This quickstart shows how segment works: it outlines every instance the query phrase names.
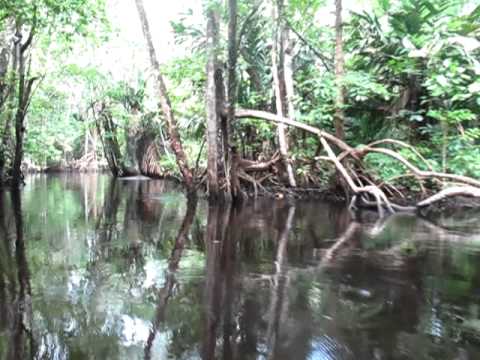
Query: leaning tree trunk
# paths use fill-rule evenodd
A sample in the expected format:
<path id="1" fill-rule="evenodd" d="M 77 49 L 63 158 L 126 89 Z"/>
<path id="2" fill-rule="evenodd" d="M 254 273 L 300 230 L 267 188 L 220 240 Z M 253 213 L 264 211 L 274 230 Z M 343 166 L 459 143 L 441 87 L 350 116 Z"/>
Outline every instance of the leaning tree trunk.
<path id="1" fill-rule="evenodd" d="M 155 71 L 157 76 L 156 83 L 155 82 L 157 94 L 159 98 L 162 111 L 165 118 L 170 139 L 170 145 L 176 157 L 177 164 L 182 175 L 184 183 L 189 193 L 195 191 L 193 175 L 192 170 L 189 168 L 187 159 L 177 127 L 177 125 L 164 79 L 160 70 L 160 66 L 158 60 L 153 43 L 149 25 L 143 3 L 143 0 L 135 0 L 145 39 L 149 53 L 151 65 Z"/>
<path id="2" fill-rule="evenodd" d="M 276 108 L 278 116 L 285 117 L 286 106 L 286 90 L 284 68 L 285 54 L 285 50 L 283 38 L 284 34 L 282 28 L 280 16 L 282 12 L 283 4 L 283 0 L 277 0 L 273 7 L 273 14 L 274 27 L 272 53 L 272 69 L 274 89 L 276 101 Z M 293 168 L 288 158 L 288 142 L 286 132 L 286 125 L 278 123 L 278 130 L 279 150 L 284 162 L 288 178 L 288 182 L 290 186 L 295 187 L 296 185 Z"/>
<path id="3" fill-rule="evenodd" d="M 334 124 L 336 137 L 343 140 L 345 138 L 344 121 L 344 110 L 343 110 L 345 103 L 345 89 L 342 83 L 344 75 L 344 64 L 343 41 L 342 5 L 342 0 L 335 0 L 336 13 L 335 28 L 336 37 L 335 60 L 335 74 L 337 90 L 337 94 L 335 104 Z"/>

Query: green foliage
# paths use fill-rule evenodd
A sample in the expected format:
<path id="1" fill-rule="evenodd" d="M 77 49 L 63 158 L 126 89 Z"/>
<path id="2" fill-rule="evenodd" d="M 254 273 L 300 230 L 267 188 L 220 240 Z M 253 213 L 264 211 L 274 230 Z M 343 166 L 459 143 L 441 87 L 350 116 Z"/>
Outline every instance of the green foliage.
<path id="1" fill-rule="evenodd" d="M 27 25 L 33 27 L 37 33 L 46 32 L 54 39 L 64 41 L 71 41 L 80 36 L 86 37 L 98 34 L 98 30 L 97 26 L 100 24 L 106 24 L 105 15 L 105 0 L 37 0 L 33 1 L 27 0 L 0 0 L 0 23 L 6 19 L 13 19 L 21 25 Z"/>
<path id="2" fill-rule="evenodd" d="M 363 12 L 350 12 L 347 3 L 344 13 L 344 28 L 346 73 L 342 81 L 346 90 L 345 121 L 348 142 L 356 147 L 387 136 L 413 143 L 437 170 L 442 169 L 442 150 L 446 151 L 447 171 L 479 177 L 480 49 L 480 5 L 477 0 L 376 0 L 361 3 L 371 8 Z M 162 147 L 169 142 L 152 88 L 153 80 L 136 62 L 132 73 L 119 75 L 117 70 L 104 68 L 98 61 L 81 61 L 82 54 L 99 45 L 98 39 L 109 42 L 104 0 L 32 1 L 0 0 L 0 18 L 15 16 L 22 20 L 25 34 L 37 20 L 37 34 L 32 69 L 43 78 L 31 103 L 26 142 L 27 158 L 36 164 L 52 164 L 82 156 L 85 134 L 95 128 L 95 104 L 106 104 L 113 116 L 115 134 L 106 132 L 105 137 L 116 137 L 123 152 L 130 130 L 136 126 L 147 128 L 158 137 L 157 141 Z M 293 59 L 295 119 L 332 132 L 337 88 L 334 71 L 335 32 L 323 16 L 332 12 L 334 3 L 321 0 L 292 0 L 285 3 L 281 19 L 295 45 L 290 49 Z M 218 52 L 219 64 L 225 79 L 227 75 L 226 53 L 228 16 L 224 4 L 217 1 L 202 1 L 200 15 L 192 8 L 182 12 L 170 23 L 178 52 L 161 66 L 190 163 L 194 163 L 205 135 L 206 37 L 205 11 L 211 6 L 219 8 L 220 42 Z M 263 2 L 241 0 L 238 5 L 237 107 L 275 111 L 271 66 L 272 32 L 271 8 Z M 248 158 L 267 157 L 277 149 L 275 127 L 268 123 L 256 120 L 243 120 L 233 124 L 233 142 Z M 329 170 L 310 165 L 306 160 L 319 155 L 318 141 L 295 130 L 290 130 L 290 151 L 300 177 L 306 179 L 314 172 L 317 178 L 327 179 Z M 397 162 L 382 155 L 371 154 L 366 162 L 380 171 L 379 176 L 386 178 L 395 177 L 403 171 Z M 178 173 L 167 145 L 163 150 L 160 167 L 170 174 Z M 205 149 L 200 157 L 200 167 L 205 167 Z M 401 151 L 404 156 L 413 160 L 412 152 Z M 133 115 L 137 111 L 141 120 L 139 124 Z"/>
<path id="3" fill-rule="evenodd" d="M 348 111 L 354 121 L 351 128 L 354 134 L 359 135 L 362 142 L 368 142 L 379 137 L 393 137 L 408 140 L 427 149 L 425 155 L 440 163 L 441 149 L 447 147 L 449 170 L 464 174 L 477 175 L 476 140 L 465 141 L 464 136 L 452 131 L 460 126 L 463 132 L 476 132 L 479 108 L 478 77 L 480 70 L 478 59 L 480 43 L 477 39 L 480 27 L 477 7 L 472 7 L 472 1 L 416 1 L 404 0 L 400 1 L 378 1 L 377 14 L 359 13 L 353 14 L 347 45 L 354 55 L 347 64 L 351 73 L 361 72 L 369 75 L 363 78 L 347 75 L 351 80 L 348 85 L 349 104 Z M 382 165 L 384 169 L 395 165 L 378 160 L 374 160 L 377 165 Z M 464 159 L 468 159 L 472 165 L 468 167 Z M 396 170 L 390 170 L 388 175 L 393 175 Z"/>

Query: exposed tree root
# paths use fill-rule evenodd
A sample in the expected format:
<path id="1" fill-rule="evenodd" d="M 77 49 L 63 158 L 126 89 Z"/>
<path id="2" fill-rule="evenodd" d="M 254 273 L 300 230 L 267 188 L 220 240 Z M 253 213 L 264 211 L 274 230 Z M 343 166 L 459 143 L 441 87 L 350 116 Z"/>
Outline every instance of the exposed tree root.
<path id="1" fill-rule="evenodd" d="M 242 190 L 240 188 L 240 180 L 244 180 L 253 186 L 254 192 L 254 196 L 257 197 L 259 187 L 264 193 L 268 192 L 262 184 L 263 181 L 271 177 L 270 173 L 259 178 L 260 179 L 255 178 L 255 173 L 265 172 L 271 170 L 274 165 L 282 159 L 278 152 L 274 154 L 270 160 L 264 161 L 253 161 L 241 158 L 239 154 L 235 151 L 233 151 L 232 164 L 232 174 L 235 180 L 231 183 L 236 189 L 236 193 L 242 194 Z"/>
<path id="2" fill-rule="evenodd" d="M 238 174 L 239 178 L 240 178 L 249 182 L 253 185 L 254 189 L 254 193 L 255 199 L 258 195 L 258 188 L 260 188 L 263 192 L 267 192 L 265 188 L 261 185 L 261 182 L 256 180 L 254 177 L 243 171 L 242 171 Z"/>
<path id="3" fill-rule="evenodd" d="M 480 188 L 475 187 L 458 186 L 454 187 L 447 188 L 428 198 L 417 203 L 417 208 L 423 208 L 431 205 L 437 202 L 453 196 L 458 196 L 475 197 L 480 198 Z"/>
<path id="4" fill-rule="evenodd" d="M 428 161 L 409 144 L 393 139 L 384 139 L 356 149 L 331 134 L 309 125 L 305 124 L 267 112 L 254 110 L 237 109 L 235 114 L 237 118 L 255 118 L 292 126 L 306 131 L 318 136 L 327 156 L 316 157 L 317 160 L 327 160 L 333 163 L 344 184 L 343 185 L 348 193 L 354 194 L 349 208 L 354 209 L 359 205 L 376 207 L 380 217 L 384 216 L 385 210 L 391 213 L 399 211 L 414 211 L 432 205 L 439 201 L 450 197 L 459 196 L 480 197 L 480 181 L 469 177 L 447 173 L 433 171 Z M 461 185 L 443 189 L 438 193 L 414 203 L 409 206 L 404 206 L 393 202 L 397 197 L 405 199 L 405 195 L 397 188 L 389 184 L 376 180 L 364 165 L 363 160 L 370 153 L 377 153 L 387 156 L 396 160 L 410 172 L 404 176 L 412 176 L 416 178 L 424 195 L 426 193 L 422 181 L 426 179 L 454 182 Z M 409 149 L 429 170 L 420 169 L 395 150 L 378 146 L 385 144 L 398 146 Z M 342 152 L 337 155 L 331 146 L 335 146 Z M 351 158 L 355 166 L 348 166 L 347 162 Z M 391 195 L 390 199 L 386 194 L 385 190 Z M 395 198 L 392 193 L 398 194 Z M 388 185 L 388 190 L 384 188 Z"/>

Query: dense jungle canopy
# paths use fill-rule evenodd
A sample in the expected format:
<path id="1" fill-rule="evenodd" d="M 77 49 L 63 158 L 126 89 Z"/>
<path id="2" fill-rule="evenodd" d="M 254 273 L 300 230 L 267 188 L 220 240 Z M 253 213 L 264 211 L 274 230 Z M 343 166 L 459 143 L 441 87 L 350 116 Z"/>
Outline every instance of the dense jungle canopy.
<path id="1" fill-rule="evenodd" d="M 478 195 L 480 168 L 480 2 L 476 0 L 413 0 L 329 1 L 325 0 L 227 1 L 178 1 L 173 5 L 150 1 L 86 0 L 0 0 L 0 182 L 18 185 L 27 171 L 90 170 L 109 169 L 114 176 L 144 175 L 155 177 L 179 177 L 190 191 L 204 187 L 212 198 L 225 193 L 234 198 L 246 192 L 267 192 L 271 189 L 337 187 L 357 195 L 367 193 L 364 200 L 375 200 L 391 210 L 391 204 L 385 197 L 406 198 L 404 189 L 422 194 L 422 198 L 453 185 L 463 185 L 449 190 L 455 194 Z"/>

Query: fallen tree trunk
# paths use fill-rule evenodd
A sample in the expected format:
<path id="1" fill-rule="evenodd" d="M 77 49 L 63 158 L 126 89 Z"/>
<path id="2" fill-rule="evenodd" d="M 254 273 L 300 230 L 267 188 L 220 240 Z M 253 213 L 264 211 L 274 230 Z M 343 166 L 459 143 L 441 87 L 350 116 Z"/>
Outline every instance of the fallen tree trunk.
<path id="1" fill-rule="evenodd" d="M 395 144 L 403 147 L 412 148 L 407 144 L 396 140 L 388 139 L 378 141 L 358 149 L 353 148 L 343 141 L 329 133 L 312 126 L 270 113 L 256 110 L 237 109 L 235 113 L 237 118 L 254 118 L 292 126 L 306 131 L 318 136 L 323 147 L 328 157 L 316 157 L 317 160 L 327 160 L 332 162 L 347 186 L 346 190 L 354 194 L 350 205 L 353 209 L 359 199 L 365 204 L 370 206 L 374 204 L 377 208 L 379 215 L 383 217 L 385 208 L 392 213 L 398 211 L 413 211 L 423 208 L 450 197 L 459 196 L 480 197 L 480 181 L 466 176 L 433 171 L 427 162 L 417 151 L 413 152 L 429 167 L 428 171 L 420 169 L 396 151 L 390 149 L 376 146 L 383 144 Z M 345 165 L 346 160 L 351 157 L 364 173 L 368 170 L 363 165 L 363 160 L 368 153 L 379 153 L 392 158 L 396 160 L 408 170 L 418 179 L 429 179 L 448 180 L 462 185 L 444 189 L 433 195 L 409 206 L 404 206 L 393 202 L 384 192 L 379 184 L 375 180 L 370 174 L 359 176 L 355 170 Z M 331 144 L 343 151 L 339 155 L 335 154 Z"/>

